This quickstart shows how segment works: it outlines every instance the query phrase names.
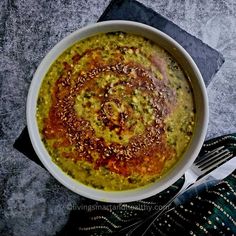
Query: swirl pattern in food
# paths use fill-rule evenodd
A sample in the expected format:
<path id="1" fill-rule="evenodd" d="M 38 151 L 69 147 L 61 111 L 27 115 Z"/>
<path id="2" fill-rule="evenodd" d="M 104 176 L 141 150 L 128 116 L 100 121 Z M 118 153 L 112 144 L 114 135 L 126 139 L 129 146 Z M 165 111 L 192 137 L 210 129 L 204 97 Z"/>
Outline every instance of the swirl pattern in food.
<path id="1" fill-rule="evenodd" d="M 169 54 L 157 45 L 139 36 L 118 32 L 99 35 L 80 41 L 64 52 L 51 67 L 43 81 L 38 100 L 37 118 L 40 132 L 44 143 L 53 160 L 67 173 L 74 178 L 87 185 L 106 190 L 121 190 L 139 187 L 157 180 L 179 159 L 186 148 L 192 135 L 194 124 L 194 103 L 190 84 L 182 70 Z"/>

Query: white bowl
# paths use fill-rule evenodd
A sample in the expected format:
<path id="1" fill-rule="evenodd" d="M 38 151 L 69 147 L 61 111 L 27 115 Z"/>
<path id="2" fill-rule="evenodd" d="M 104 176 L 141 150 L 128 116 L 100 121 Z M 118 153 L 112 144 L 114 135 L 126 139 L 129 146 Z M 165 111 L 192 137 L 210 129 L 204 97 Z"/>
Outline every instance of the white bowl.
<path id="1" fill-rule="evenodd" d="M 30 138 L 33 146 L 38 156 L 43 164 L 52 175 L 62 184 L 74 192 L 91 199 L 108 202 L 128 202 L 143 199 L 154 195 L 162 191 L 167 188 L 179 179 L 192 164 L 197 156 L 203 144 L 207 129 L 208 119 L 208 102 L 206 90 L 202 77 L 195 63 L 188 53 L 174 40 L 167 35 L 152 27 L 140 23 L 129 21 L 109 21 L 93 24 L 78 30 L 74 32 L 59 42 L 45 57 L 40 64 L 32 80 L 27 99 L 27 122 Z M 187 73 L 191 81 L 196 104 L 196 128 L 191 141 L 184 155 L 173 168 L 172 170 L 158 181 L 150 185 L 144 187 L 131 190 L 119 191 L 105 191 L 96 189 L 86 186 L 67 175 L 52 161 L 41 139 L 37 124 L 36 115 L 36 108 L 38 95 L 41 83 L 53 62 L 57 59 L 59 55 L 76 42 L 80 40 L 99 33 L 112 32 L 115 31 L 121 31 L 135 34 L 143 36 L 155 42 L 169 52 L 178 62 Z"/>

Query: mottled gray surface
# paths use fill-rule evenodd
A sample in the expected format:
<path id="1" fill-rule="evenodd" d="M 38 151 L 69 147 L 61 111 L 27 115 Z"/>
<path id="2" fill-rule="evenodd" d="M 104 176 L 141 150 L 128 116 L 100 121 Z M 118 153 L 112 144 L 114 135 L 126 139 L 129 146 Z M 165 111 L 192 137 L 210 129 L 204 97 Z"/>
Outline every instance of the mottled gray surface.
<path id="1" fill-rule="evenodd" d="M 110 1 L 64 0 L 56 1 L 38 0 L 0 0 L 0 6 L 0 235 L 52 235 L 64 225 L 67 219 L 69 211 L 68 206 L 75 201 L 79 201 L 79 197 L 63 187 L 44 170 L 17 151 L 12 148 L 15 139 L 21 132 L 26 123 L 25 114 L 25 104 L 28 89 L 32 75 L 40 61 L 55 43 L 76 29 L 96 21 Z M 172 20 L 184 29 L 219 51 L 223 54 L 226 60 L 220 71 L 216 75 L 208 88 L 210 107 L 210 119 L 208 133 L 208 138 L 236 131 L 236 46 L 236 2 L 232 0 L 178 0 L 142 0 L 141 2 L 157 11 L 161 14 Z"/>

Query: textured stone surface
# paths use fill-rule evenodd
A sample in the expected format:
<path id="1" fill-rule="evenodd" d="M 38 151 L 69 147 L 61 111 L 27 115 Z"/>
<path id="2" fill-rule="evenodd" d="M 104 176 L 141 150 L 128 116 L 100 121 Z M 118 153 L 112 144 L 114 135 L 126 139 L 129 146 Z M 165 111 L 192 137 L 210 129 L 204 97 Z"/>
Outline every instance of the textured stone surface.
<path id="1" fill-rule="evenodd" d="M 1 0 L 0 5 L 0 235 L 52 235 L 64 225 L 68 216 L 70 202 L 80 201 L 79 197 L 63 187 L 44 170 L 14 149 L 12 145 L 15 139 L 19 135 L 26 123 L 25 114 L 26 97 L 31 78 L 40 61 L 53 46 L 57 42 L 76 29 L 96 21 L 110 1 L 83 0 L 79 1 L 71 0 L 50 1 L 42 0 Z M 208 88 L 210 107 L 210 119 L 208 131 L 208 138 L 236 131 L 236 78 L 236 4 L 234 0 L 201 0 L 183 0 L 179 1 L 169 0 L 141 0 L 141 2 L 167 17 L 187 31 L 219 51 L 225 56 L 225 62 L 220 70 L 214 78 Z"/>

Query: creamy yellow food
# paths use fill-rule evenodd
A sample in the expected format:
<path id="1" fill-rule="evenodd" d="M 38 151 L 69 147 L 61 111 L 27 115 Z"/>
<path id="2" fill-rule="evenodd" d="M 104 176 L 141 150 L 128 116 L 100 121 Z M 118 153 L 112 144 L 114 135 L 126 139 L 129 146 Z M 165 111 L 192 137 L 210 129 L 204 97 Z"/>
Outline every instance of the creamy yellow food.
<path id="1" fill-rule="evenodd" d="M 38 98 L 37 109 L 37 121 L 42 140 L 53 161 L 67 174 L 85 185 L 109 191 L 118 191 L 141 187 L 156 181 L 173 167 L 175 163 L 179 160 L 185 151 L 191 139 L 195 125 L 195 107 L 191 85 L 185 73 L 173 58 L 163 49 L 156 44 L 142 37 L 120 32 L 97 35 L 78 42 L 64 52 L 51 66 L 42 83 Z"/>

